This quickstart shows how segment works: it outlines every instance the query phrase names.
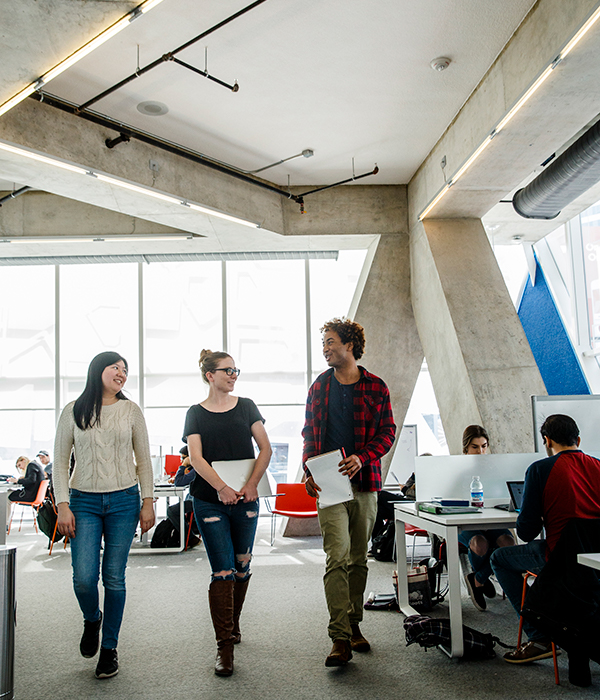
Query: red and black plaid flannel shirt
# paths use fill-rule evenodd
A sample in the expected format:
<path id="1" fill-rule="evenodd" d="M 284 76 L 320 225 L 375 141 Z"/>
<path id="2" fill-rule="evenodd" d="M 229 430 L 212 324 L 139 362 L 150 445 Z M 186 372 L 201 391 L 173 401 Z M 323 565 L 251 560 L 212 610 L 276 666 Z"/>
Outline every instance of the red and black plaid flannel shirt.
<path id="1" fill-rule="evenodd" d="M 381 459 L 391 448 L 395 439 L 396 426 L 393 419 L 389 391 L 385 382 L 360 366 L 361 377 L 355 386 L 353 399 L 354 411 L 355 454 L 360 458 L 363 466 L 351 480 L 357 487 L 359 491 L 378 491 L 382 489 L 381 468 Z M 303 463 L 309 458 L 322 453 L 327 425 L 327 411 L 331 378 L 334 369 L 329 369 L 318 377 L 310 388 L 307 401 L 305 425 L 302 432 L 304 440 L 303 455 Z"/>

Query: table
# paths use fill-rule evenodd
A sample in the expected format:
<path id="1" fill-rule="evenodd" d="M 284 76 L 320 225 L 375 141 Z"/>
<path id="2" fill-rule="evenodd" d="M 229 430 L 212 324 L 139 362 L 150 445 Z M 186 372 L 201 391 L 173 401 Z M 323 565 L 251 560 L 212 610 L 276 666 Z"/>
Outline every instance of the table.
<path id="1" fill-rule="evenodd" d="M 6 533 L 8 506 L 8 496 L 9 492 L 20 489 L 21 487 L 13 484 L 3 483 L 0 487 L 0 545 L 6 545 Z"/>
<path id="2" fill-rule="evenodd" d="M 514 527 L 518 514 L 491 508 L 484 508 L 481 513 L 446 515 L 437 515 L 418 511 L 415 503 L 395 503 L 396 548 L 398 565 L 398 594 L 400 611 L 406 616 L 420 614 L 409 603 L 407 576 L 401 576 L 401 562 L 407 562 L 405 524 L 413 525 L 433 533 L 446 540 L 447 546 L 450 627 L 451 631 L 451 649 L 445 651 L 451 658 L 462 657 L 464 652 L 463 641 L 461 597 L 461 577 L 458 536 L 460 531 Z"/>
<path id="3" fill-rule="evenodd" d="M 185 526 L 185 511 L 184 502 L 187 490 L 187 486 L 181 487 L 170 485 L 168 486 L 155 486 L 154 491 L 154 498 L 167 497 L 175 496 L 179 499 L 180 507 L 180 547 L 151 548 L 148 544 L 147 532 L 142 537 L 142 546 L 132 547 L 129 554 L 149 553 L 156 554 L 177 553 L 184 550 L 186 537 Z"/>
<path id="4" fill-rule="evenodd" d="M 595 569 L 600 570 L 600 553 L 582 553 L 577 555 L 577 559 L 578 563 Z"/>

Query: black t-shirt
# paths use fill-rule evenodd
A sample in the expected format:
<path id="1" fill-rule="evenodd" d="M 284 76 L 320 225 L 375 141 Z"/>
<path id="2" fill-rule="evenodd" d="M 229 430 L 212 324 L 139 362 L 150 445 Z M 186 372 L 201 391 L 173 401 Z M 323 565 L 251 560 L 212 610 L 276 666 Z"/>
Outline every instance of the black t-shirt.
<path id="1" fill-rule="evenodd" d="M 258 421 L 265 423 L 257 407 L 251 399 L 239 397 L 235 408 L 219 414 L 209 411 L 198 404 L 191 406 L 187 413 L 184 430 L 183 441 L 187 443 L 187 436 L 197 434 L 201 436 L 203 457 L 210 465 L 214 461 L 252 459 L 255 455 L 252 439 L 251 426 Z M 218 503 L 217 491 L 197 473 L 190 487 L 191 495 L 207 502 Z"/>
<path id="2" fill-rule="evenodd" d="M 355 453 L 354 396 L 354 390 L 357 383 L 342 385 L 332 374 L 330 385 L 327 413 L 327 422 L 324 445 L 324 453 L 343 448 L 346 457 Z"/>

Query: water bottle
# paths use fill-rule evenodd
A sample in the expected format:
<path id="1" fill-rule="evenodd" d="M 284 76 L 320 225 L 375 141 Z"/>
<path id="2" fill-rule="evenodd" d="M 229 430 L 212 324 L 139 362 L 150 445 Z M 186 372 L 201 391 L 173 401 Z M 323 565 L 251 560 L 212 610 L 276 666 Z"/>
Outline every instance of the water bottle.
<path id="1" fill-rule="evenodd" d="M 473 476 L 470 486 L 471 502 L 471 506 L 481 508 L 485 507 L 484 506 L 483 486 L 479 476 Z"/>

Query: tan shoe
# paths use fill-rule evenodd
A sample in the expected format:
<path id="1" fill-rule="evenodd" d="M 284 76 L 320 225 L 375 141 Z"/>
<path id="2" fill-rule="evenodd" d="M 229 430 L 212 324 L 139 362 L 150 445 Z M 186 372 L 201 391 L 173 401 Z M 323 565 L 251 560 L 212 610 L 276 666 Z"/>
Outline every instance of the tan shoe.
<path id="1" fill-rule="evenodd" d="M 327 657 L 325 663 L 327 667 L 345 666 L 352 658 L 352 653 L 350 641 L 343 639 L 334 640 L 332 649 L 330 653 Z"/>
<path id="2" fill-rule="evenodd" d="M 350 642 L 352 651 L 360 653 L 367 652 L 371 650 L 370 644 L 364 637 L 361 632 L 358 624 L 351 624 L 352 636 Z"/>

